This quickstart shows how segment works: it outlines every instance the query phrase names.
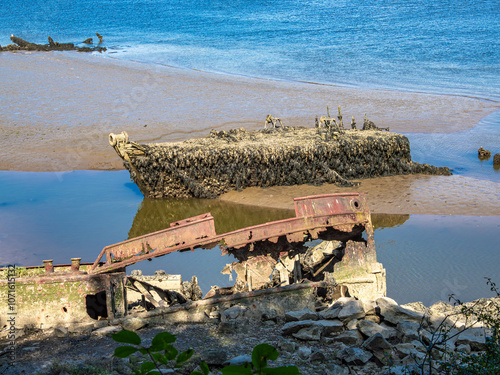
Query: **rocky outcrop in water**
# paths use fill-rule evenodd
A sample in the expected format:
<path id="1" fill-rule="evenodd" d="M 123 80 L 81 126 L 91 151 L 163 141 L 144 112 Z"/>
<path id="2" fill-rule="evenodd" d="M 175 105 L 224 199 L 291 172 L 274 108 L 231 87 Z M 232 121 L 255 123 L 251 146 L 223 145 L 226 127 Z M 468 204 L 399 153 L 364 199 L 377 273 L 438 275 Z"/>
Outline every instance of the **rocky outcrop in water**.
<path id="1" fill-rule="evenodd" d="M 81 47 L 77 46 L 73 43 L 63 43 L 55 42 L 49 35 L 48 40 L 49 44 L 38 44 L 29 42 L 21 38 L 11 35 L 10 39 L 15 44 L 11 44 L 4 47 L 0 46 L 0 51 L 17 51 L 21 50 L 30 51 L 67 51 L 90 52 L 95 51 L 102 52 L 106 51 L 106 47 L 103 47 L 99 45 L 94 47 L 87 47 L 89 46 Z M 82 43 L 88 44 L 92 44 L 92 38 L 88 38 Z"/>

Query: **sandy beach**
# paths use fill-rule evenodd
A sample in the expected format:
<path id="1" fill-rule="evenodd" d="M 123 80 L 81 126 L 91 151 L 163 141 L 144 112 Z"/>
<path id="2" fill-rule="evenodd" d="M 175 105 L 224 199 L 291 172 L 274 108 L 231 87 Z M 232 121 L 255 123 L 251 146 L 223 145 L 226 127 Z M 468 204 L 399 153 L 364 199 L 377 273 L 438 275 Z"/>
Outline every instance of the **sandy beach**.
<path id="1" fill-rule="evenodd" d="M 387 127 L 396 132 L 452 133 L 472 128 L 480 119 L 499 108 L 499 103 L 472 98 L 383 90 L 372 90 L 294 82 L 268 80 L 149 65 L 78 53 L 5 53 L 0 53 L 0 65 L 2 69 L 2 84 L 0 90 L 0 170 L 39 171 L 63 171 L 85 169 L 111 170 L 122 169 L 122 163 L 108 143 L 107 138 L 110 132 L 128 131 L 131 139 L 139 143 L 177 141 L 208 134 L 211 129 L 229 129 L 242 126 L 249 130 L 261 128 L 268 113 L 278 117 L 288 126 L 313 126 L 315 115 L 326 115 L 326 105 L 334 113 L 338 105 L 342 106 L 344 118 L 354 117 L 359 125 L 365 114 L 380 127 Z M 397 176 L 364 180 L 360 187 L 346 189 L 366 192 L 372 211 L 379 213 L 474 215 L 498 215 L 500 208 L 499 184 L 465 177 Z M 253 188 L 225 194 L 222 199 L 242 203 L 289 208 L 292 197 L 347 190 L 332 186 L 315 187 L 307 185 L 264 189 Z"/>

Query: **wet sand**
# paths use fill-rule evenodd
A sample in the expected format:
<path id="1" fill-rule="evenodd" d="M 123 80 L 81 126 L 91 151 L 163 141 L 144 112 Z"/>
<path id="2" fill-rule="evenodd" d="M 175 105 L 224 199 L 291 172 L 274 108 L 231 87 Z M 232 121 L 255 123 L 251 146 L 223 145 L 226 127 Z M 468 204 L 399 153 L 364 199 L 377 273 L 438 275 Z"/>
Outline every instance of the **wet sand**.
<path id="1" fill-rule="evenodd" d="M 297 197 L 321 194 L 349 192 L 364 192 L 366 196 L 371 213 L 452 215 L 495 216 L 500 215 L 500 184 L 461 176 L 442 176 L 410 175 L 404 176 L 381 177 L 363 180 L 360 186 L 344 188 L 333 185 L 313 186 L 309 185 L 263 188 L 248 188 L 240 192 L 232 191 L 222 195 L 220 199 L 231 202 L 277 208 L 294 209 L 293 199 Z"/>
<path id="2" fill-rule="evenodd" d="M 380 127 L 388 127 L 397 132 L 456 132 L 472 128 L 482 118 L 500 107 L 499 103 L 471 98 L 382 90 L 369 90 L 295 82 L 277 81 L 225 75 L 121 61 L 87 54 L 69 53 L 0 53 L 1 79 L 0 100 L 0 170 L 43 171 L 63 171 L 85 169 L 111 170 L 123 168 L 121 161 L 107 142 L 108 133 L 126 131 L 136 143 L 176 141 L 209 134 L 210 129 L 225 129 L 244 127 L 249 130 L 261 128 L 268 113 L 280 117 L 287 126 L 313 126 L 315 115 L 325 115 L 328 104 L 332 115 L 338 105 L 342 105 L 344 120 L 353 116 L 360 125 L 365 114 Z M 366 191 L 372 212 L 466 215 L 498 215 L 500 211 L 499 184 L 462 177 L 398 176 L 363 181 L 360 187 L 345 189 L 327 185 L 320 187 L 302 186 L 261 189 L 253 188 L 224 195 L 222 199 L 248 204 L 290 208 L 293 197 L 340 191 Z"/>
<path id="3" fill-rule="evenodd" d="M 365 112 L 379 127 L 388 127 L 397 132 L 455 132 L 471 128 L 483 117 L 499 107 L 499 103 L 469 98 L 380 90 L 366 90 L 343 87 L 239 77 L 128 62 L 81 53 L 36 52 L 0 53 L 1 78 L 0 97 L 0 170 L 61 171 L 81 169 L 122 169 L 121 161 L 108 144 L 107 137 L 110 132 L 128 131 L 131 139 L 138 142 L 161 142 L 182 140 L 208 134 L 211 129 L 228 129 L 242 126 L 249 130 L 263 127 L 267 113 L 280 117 L 287 126 L 313 126 L 315 115 L 325 115 L 327 104 L 334 115 L 338 104 L 342 106 L 344 118 L 348 123 L 353 115 L 358 124 L 362 124 Z"/>

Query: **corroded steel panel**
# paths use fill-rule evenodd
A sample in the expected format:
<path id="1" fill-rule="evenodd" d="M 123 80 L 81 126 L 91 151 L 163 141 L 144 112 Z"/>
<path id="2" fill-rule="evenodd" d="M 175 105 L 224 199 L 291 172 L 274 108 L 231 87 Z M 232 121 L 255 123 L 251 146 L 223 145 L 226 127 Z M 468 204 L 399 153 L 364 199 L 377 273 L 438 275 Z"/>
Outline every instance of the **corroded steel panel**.
<path id="1" fill-rule="evenodd" d="M 197 248 L 211 248 L 219 243 L 223 252 L 229 249 L 238 249 L 249 245 L 248 252 L 253 250 L 252 244 L 261 241 L 277 242 L 280 237 L 286 237 L 288 242 L 304 242 L 310 239 L 316 239 L 323 232 L 330 228 L 347 233 L 352 232 L 355 226 L 361 226 L 367 230 L 368 238 L 372 239 L 373 231 L 371 225 L 369 212 L 364 194 L 354 193 L 350 194 L 334 194 L 314 196 L 295 199 L 296 217 L 253 226 L 219 235 L 215 231 L 213 218 L 209 213 L 172 223 L 170 228 L 105 247 L 91 269 L 92 273 L 110 272 L 141 261 L 173 252 Z M 106 254 L 106 265 L 97 269 L 97 263 Z"/>
<path id="2" fill-rule="evenodd" d="M 364 193 L 347 193 L 345 194 L 333 194 L 313 196 L 298 198 L 294 199 L 295 208 L 297 217 L 307 217 L 323 215 L 333 215 L 347 213 L 354 213 L 365 212 L 368 210 Z"/>

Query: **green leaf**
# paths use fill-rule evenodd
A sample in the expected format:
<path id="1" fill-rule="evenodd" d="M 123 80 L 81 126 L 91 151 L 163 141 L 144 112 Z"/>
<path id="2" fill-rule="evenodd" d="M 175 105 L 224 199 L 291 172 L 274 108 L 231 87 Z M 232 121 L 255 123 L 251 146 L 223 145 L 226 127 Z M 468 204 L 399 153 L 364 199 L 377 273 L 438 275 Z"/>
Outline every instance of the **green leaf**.
<path id="1" fill-rule="evenodd" d="M 114 356 L 120 358 L 125 358 L 134 353 L 137 352 L 138 349 L 134 347 L 130 346 L 119 346 L 121 347 L 117 347 L 114 352 Z"/>
<path id="2" fill-rule="evenodd" d="M 145 348 L 141 348 L 143 347 L 139 348 L 139 352 L 144 355 L 147 355 L 148 354 L 148 350 Z"/>
<path id="3" fill-rule="evenodd" d="M 151 355 L 155 361 L 160 362 L 162 364 L 168 364 L 168 361 L 163 354 L 159 353 L 152 353 Z"/>
<path id="4" fill-rule="evenodd" d="M 272 345 L 264 343 L 265 344 L 260 344 L 256 346 L 253 350 L 252 355 L 252 362 L 255 368 L 259 370 L 267 366 L 267 360 L 276 360 L 280 354 L 278 352 Z"/>
<path id="5" fill-rule="evenodd" d="M 156 368 L 155 364 L 152 362 L 145 362 L 141 365 L 141 369 L 140 367 L 142 373 L 147 373 L 152 370 Z"/>
<path id="6" fill-rule="evenodd" d="M 150 350 L 154 352 L 156 352 L 161 351 L 166 349 L 167 345 L 176 341 L 176 337 L 172 334 L 168 332 L 163 332 L 159 333 L 153 338 L 152 343 Z"/>
<path id="7" fill-rule="evenodd" d="M 194 350 L 193 349 L 189 349 L 185 351 L 181 353 L 180 353 L 176 360 L 177 363 L 183 363 L 187 361 L 193 356 L 194 352 Z"/>
<path id="8" fill-rule="evenodd" d="M 262 369 L 262 374 L 271 375 L 300 375 L 300 373 L 297 367 L 295 366 L 282 366 L 284 367 L 272 368 L 266 368 Z"/>
<path id="9" fill-rule="evenodd" d="M 141 340 L 139 336 L 134 332 L 126 330 L 122 330 L 122 331 L 116 333 L 112 335 L 112 339 L 117 342 L 131 344 L 135 345 L 139 345 L 141 344 Z"/>
<path id="10" fill-rule="evenodd" d="M 222 371 L 222 375 L 252 375 L 252 371 L 250 368 L 241 366 L 230 365 L 225 367 L 220 371 Z"/>
<path id="11" fill-rule="evenodd" d="M 165 349 L 165 357 L 169 360 L 174 360 L 176 357 L 178 353 L 178 350 L 174 347 L 171 345 L 167 345 L 167 346 Z"/>
<path id="12" fill-rule="evenodd" d="M 192 375 L 205 375 L 203 374 L 199 371 L 193 371 L 189 374 Z"/>
<path id="13" fill-rule="evenodd" d="M 208 375 L 210 371 L 210 370 L 207 364 L 203 361 L 200 365 L 200 369 L 202 370 L 203 375 Z"/>

